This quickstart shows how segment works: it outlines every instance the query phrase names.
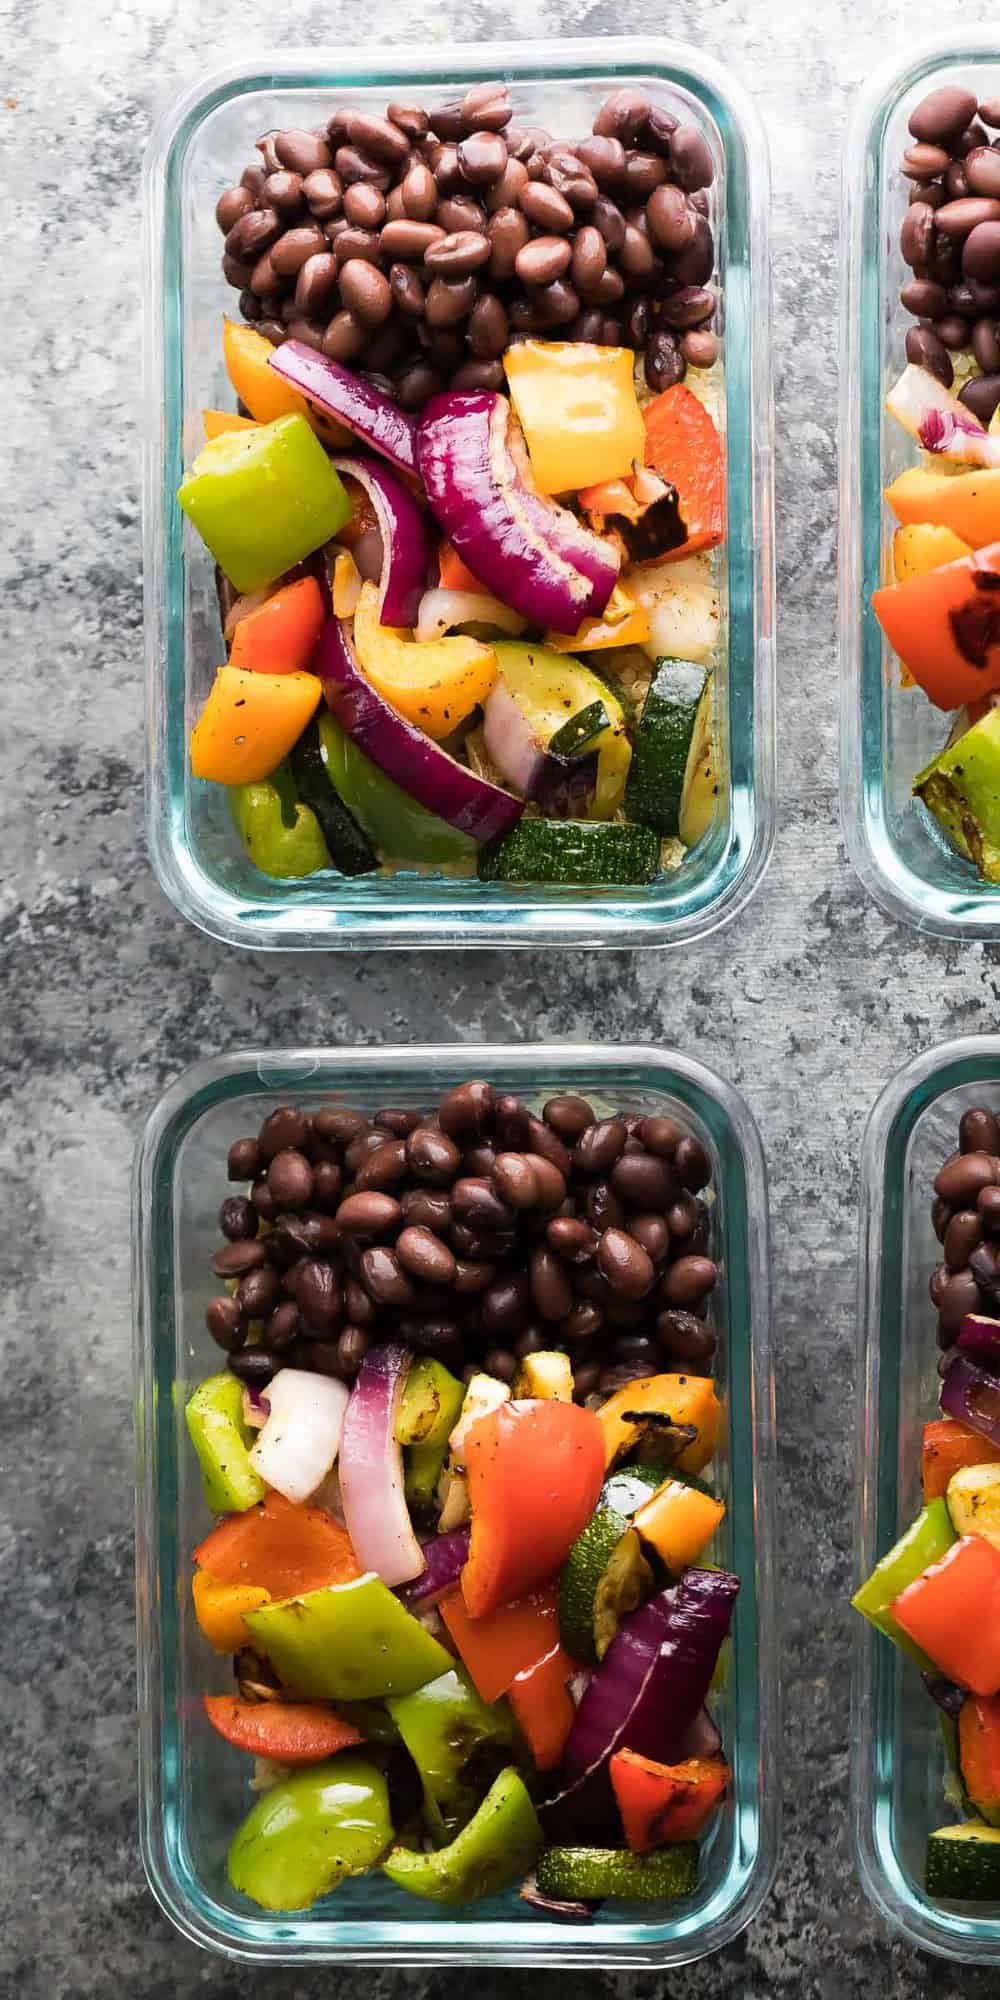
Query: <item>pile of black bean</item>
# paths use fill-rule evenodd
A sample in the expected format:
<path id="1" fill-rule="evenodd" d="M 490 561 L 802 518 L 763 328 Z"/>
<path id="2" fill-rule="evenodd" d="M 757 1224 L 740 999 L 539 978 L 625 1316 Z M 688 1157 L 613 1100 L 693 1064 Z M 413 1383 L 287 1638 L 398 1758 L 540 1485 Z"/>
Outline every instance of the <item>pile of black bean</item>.
<path id="1" fill-rule="evenodd" d="M 901 291 L 901 303 L 919 322 L 906 335 L 906 359 L 929 370 L 948 388 L 955 378 L 951 354 L 971 349 L 981 373 L 964 383 L 959 399 L 986 423 L 1000 401 L 1000 137 L 990 139 L 988 128 L 1000 129 L 1000 98 L 978 102 L 974 94 L 957 86 L 943 86 L 923 98 L 909 118 L 909 131 L 914 142 L 902 157 L 902 173 L 912 182 L 909 206 L 900 231 L 900 248 L 913 274 Z"/>
<path id="2" fill-rule="evenodd" d="M 664 1368 L 709 1373 L 716 1339 L 705 1318 L 718 1267 L 709 1253 L 712 1213 L 701 1196 L 711 1177 L 703 1143 L 666 1116 L 600 1116 L 577 1094 L 554 1095 L 538 1117 L 515 1096 L 495 1093 L 488 1082 L 472 1079 L 449 1092 L 430 1116 L 389 1107 L 368 1118 L 340 1104 L 307 1113 L 289 1105 L 269 1113 L 256 1136 L 238 1139 L 228 1153 L 229 1180 L 250 1187 L 223 1200 L 218 1221 L 226 1241 L 211 1260 L 215 1276 L 233 1286 L 209 1302 L 205 1321 L 236 1376 L 259 1387 L 282 1365 L 310 1369 L 351 1380 L 372 1343 L 392 1339 L 437 1356 L 467 1379 L 479 1369 L 510 1382 L 526 1355 L 556 1348 L 570 1355 L 578 1400 Z"/>
<path id="3" fill-rule="evenodd" d="M 377 378 L 408 409 L 446 386 L 496 390 L 503 386 L 501 357 L 511 338 L 534 334 L 630 347 L 644 353 L 647 383 L 656 393 L 682 379 L 688 365 L 707 368 L 716 358 L 713 233 L 707 216 L 714 161 L 704 137 L 632 88 L 620 88 L 602 105 L 589 137 L 567 146 L 539 128 L 517 127 L 505 85 L 487 82 L 433 112 L 393 102 L 384 116 L 338 107 L 323 128 L 272 131 L 256 143 L 261 156 L 218 201 L 216 216 L 225 237 L 223 268 L 245 318 L 277 345 L 290 336 Z"/>
<path id="4" fill-rule="evenodd" d="M 934 1181 L 933 1227 L 942 1247 L 942 1260 L 935 1268 L 930 1281 L 930 1295 L 938 1313 L 938 1343 L 942 1350 L 942 1373 L 953 1357 L 953 1344 L 965 1314 L 976 1313 L 1000 1317 L 1000 1122 L 990 1109 L 972 1108 L 963 1113 L 959 1130 L 959 1148 L 943 1165 Z"/>

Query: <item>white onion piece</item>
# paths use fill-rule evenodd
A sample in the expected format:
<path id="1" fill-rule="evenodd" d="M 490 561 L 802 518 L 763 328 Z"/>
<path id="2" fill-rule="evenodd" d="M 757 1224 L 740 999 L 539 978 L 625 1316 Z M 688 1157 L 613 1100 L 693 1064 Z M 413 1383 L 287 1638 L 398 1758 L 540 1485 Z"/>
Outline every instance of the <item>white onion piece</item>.
<path id="1" fill-rule="evenodd" d="M 349 1397 L 345 1384 L 313 1372 L 288 1368 L 279 1371 L 268 1385 L 267 1396 L 270 1407 L 268 1419 L 250 1453 L 251 1464 L 262 1479 L 294 1504 L 302 1504 L 314 1494 L 334 1464 L 340 1444 Z"/>
<path id="2" fill-rule="evenodd" d="M 359 1564 L 364 1571 L 373 1570 L 389 1587 L 409 1582 L 424 1570 L 425 1556 L 413 1530 L 405 1498 L 402 1453 L 396 1438 L 398 1408 L 411 1356 L 406 1348 L 391 1342 L 374 1349 L 364 1360 L 351 1395 L 344 1427 L 340 1460 L 340 1484 L 346 1526 Z"/>
<path id="3" fill-rule="evenodd" d="M 436 587 L 425 592 L 421 600 L 415 632 L 417 642 L 431 642 L 466 624 L 494 626 L 518 637 L 526 628 L 526 621 L 516 612 L 488 594 L 459 591 Z"/>
<path id="4" fill-rule="evenodd" d="M 488 695 L 483 710 L 483 742 L 492 764 L 526 798 L 532 797 L 541 780 L 547 761 L 547 754 L 524 713 L 501 677 Z"/>
<path id="5" fill-rule="evenodd" d="M 1000 439 L 990 437 L 978 419 L 926 369 L 909 363 L 886 399 L 886 409 L 924 449 L 946 459 L 992 467 L 1000 465 Z"/>

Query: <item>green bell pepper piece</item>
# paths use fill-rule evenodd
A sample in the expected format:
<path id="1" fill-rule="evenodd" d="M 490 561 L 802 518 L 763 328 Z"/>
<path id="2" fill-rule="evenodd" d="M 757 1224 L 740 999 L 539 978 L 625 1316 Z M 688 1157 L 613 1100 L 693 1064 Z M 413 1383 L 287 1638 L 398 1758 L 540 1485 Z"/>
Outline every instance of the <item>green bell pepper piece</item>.
<path id="1" fill-rule="evenodd" d="M 384 1873 L 399 1886 L 424 1899 L 449 1905 L 461 1905 L 497 1892 L 530 1871 L 543 1844 L 543 1834 L 526 1787 L 512 1766 L 501 1772 L 472 1819 L 448 1846 L 430 1853 L 394 1846 L 383 1865 Z"/>
<path id="2" fill-rule="evenodd" d="M 992 709 L 953 743 L 949 744 L 914 780 L 913 789 L 960 853 L 974 863 L 980 875 L 988 881 L 1000 883 L 1000 710 Z"/>
<path id="3" fill-rule="evenodd" d="M 260 1796 L 234 1837 L 227 1857 L 230 1885 L 265 1909 L 279 1911 L 304 1909 L 337 1886 L 346 1876 L 360 1874 L 375 1864 L 393 1837 L 386 1782 L 381 1771 L 362 1756 L 347 1752 L 295 1775 Z"/>
<path id="4" fill-rule="evenodd" d="M 853 1607 L 918 1662 L 922 1670 L 938 1671 L 928 1657 L 902 1629 L 893 1617 L 891 1607 L 905 1588 L 916 1580 L 928 1567 L 942 1558 L 956 1538 L 944 1498 L 937 1498 L 928 1504 L 899 1540 L 878 1563 L 871 1575 L 858 1589 L 851 1600 Z"/>
<path id="5" fill-rule="evenodd" d="M 337 534 L 351 514 L 350 499 L 325 450 L 302 414 L 292 414 L 250 430 L 224 433 L 202 448 L 178 491 L 178 500 L 222 570 L 239 592 L 246 593 L 267 586 Z"/>
<path id="6" fill-rule="evenodd" d="M 441 1841 L 474 1815 L 478 1801 L 475 1789 L 462 1777 L 469 1760 L 485 1744 L 513 1745 L 512 1722 L 505 1702 L 490 1706 L 482 1700 L 465 1671 L 456 1667 L 412 1694 L 390 1699 L 387 1705 L 423 1782 L 426 1821 L 433 1836 Z"/>
<path id="7" fill-rule="evenodd" d="M 229 787 L 230 808 L 235 825 L 250 858 L 263 873 L 275 879 L 301 878 L 331 866 L 329 851 L 316 815 L 309 807 L 287 796 L 287 786 L 280 781 L 289 774 L 279 769 L 267 780 Z"/>
<path id="8" fill-rule="evenodd" d="M 417 1513 L 429 1513 L 435 1502 L 437 1486 L 448 1449 L 449 1436 L 457 1421 L 465 1396 L 465 1386 L 438 1361 L 428 1356 L 414 1361 L 407 1376 L 397 1422 L 397 1440 L 408 1447 L 405 1478 L 405 1495 L 410 1508 Z"/>
<path id="9" fill-rule="evenodd" d="M 377 1575 L 369 1573 L 359 1578 L 265 1605 L 247 1618 L 255 1639 L 285 1685 L 304 1696 L 335 1700 L 358 1700 L 410 1693 L 451 1668 L 451 1656 L 404 1607 Z"/>
<path id="10" fill-rule="evenodd" d="M 342 801 L 386 860 L 420 863 L 451 863 L 474 859 L 478 851 L 477 842 L 421 806 L 358 749 L 333 715 L 327 712 L 318 718 L 321 752 L 330 780 Z"/>
<path id="11" fill-rule="evenodd" d="M 213 1514 L 245 1511 L 263 1500 L 266 1487 L 250 1463 L 248 1444 L 250 1436 L 243 1423 L 243 1387 L 235 1376 L 225 1372 L 206 1378 L 193 1393 L 185 1408 L 186 1425 L 200 1466 L 206 1503 Z"/>

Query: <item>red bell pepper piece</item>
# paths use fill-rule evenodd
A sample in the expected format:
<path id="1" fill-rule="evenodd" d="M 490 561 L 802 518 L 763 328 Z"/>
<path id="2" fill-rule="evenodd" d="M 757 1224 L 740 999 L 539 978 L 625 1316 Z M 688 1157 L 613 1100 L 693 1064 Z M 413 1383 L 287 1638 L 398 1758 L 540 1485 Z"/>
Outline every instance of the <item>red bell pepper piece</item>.
<path id="1" fill-rule="evenodd" d="M 225 1518 L 194 1551 L 194 1562 L 221 1583 L 254 1585 L 267 1590 L 273 1599 L 281 1599 L 357 1578 L 361 1573 L 346 1529 L 321 1508 L 295 1505 L 273 1490 L 259 1506 Z"/>
<path id="2" fill-rule="evenodd" d="M 970 1695 L 965 1701 L 959 1714 L 959 1758 L 962 1778 L 971 1803 L 994 1825 L 1000 1818 L 1000 1696 L 985 1697 Z"/>
<path id="3" fill-rule="evenodd" d="M 523 1399 L 506 1403 L 474 1424 L 463 1444 L 472 1516 L 470 1555 L 460 1577 L 466 1609 L 474 1619 L 522 1596 L 553 1577 L 594 1511 L 604 1476 L 604 1436 L 596 1414 L 580 1405 L 554 1400 Z"/>
<path id="4" fill-rule="evenodd" d="M 308 576 L 282 588 L 236 624 L 229 660 L 230 666 L 263 673 L 286 673 L 304 671 L 308 668 L 325 620 L 323 598 L 316 577 Z"/>
<path id="5" fill-rule="evenodd" d="M 440 587 L 452 591 L 476 594 L 488 594 L 485 586 L 464 563 L 452 545 L 446 540 L 441 541 L 438 552 Z"/>
<path id="6" fill-rule="evenodd" d="M 663 1844 L 697 1839 L 732 1778 L 729 1768 L 720 1758 L 692 1758 L 671 1766 L 663 1765 L 625 1748 L 610 1759 L 610 1775 L 628 1846 L 633 1852 L 641 1853 Z"/>
<path id="7" fill-rule="evenodd" d="M 938 707 L 949 711 L 976 700 L 1000 685 L 1000 543 L 994 543 L 969 556 L 873 592 L 872 606 L 891 646 L 930 699 Z"/>
<path id="8" fill-rule="evenodd" d="M 955 1542 L 938 1563 L 933 1564 L 901 1593 L 892 1606 L 892 1617 L 944 1674 L 976 1694 L 991 1695 L 1000 1690 L 1000 1552 L 980 1536 L 966 1536 Z"/>
<path id="9" fill-rule="evenodd" d="M 533 1666 L 516 1675 L 507 1693 L 518 1723 L 526 1739 L 537 1770 L 546 1771 L 558 1768 L 574 1721 L 575 1707 L 567 1686 L 575 1666 L 560 1644 Z"/>
<path id="10" fill-rule="evenodd" d="M 319 1702 L 245 1701 L 235 1696 L 203 1696 L 204 1706 L 210 1723 L 225 1740 L 238 1749 L 288 1765 L 301 1765 L 319 1762 L 362 1740 L 357 1730 L 325 1704 Z"/>
<path id="11" fill-rule="evenodd" d="M 722 543 L 724 531 L 725 493 L 723 449 L 718 429 L 704 404 L 683 384 L 674 384 L 646 406 L 643 413 L 646 433 L 645 461 L 676 489 L 679 513 L 686 530 L 686 540 L 659 559 L 671 562 Z"/>
<path id="12" fill-rule="evenodd" d="M 1000 1462 L 1000 1447 L 994 1445 L 980 1433 L 958 1420 L 941 1417 L 924 1425 L 921 1464 L 923 1493 L 925 1502 L 944 1496 L 951 1477 L 964 1466 Z"/>
<path id="13" fill-rule="evenodd" d="M 559 1645 L 558 1587 L 554 1584 L 500 1607 L 482 1617 L 474 1619 L 468 1614 L 460 1587 L 456 1586 L 442 1597 L 437 1607 L 481 1698 L 489 1704 L 507 1693 L 518 1675 L 530 1671 Z"/>

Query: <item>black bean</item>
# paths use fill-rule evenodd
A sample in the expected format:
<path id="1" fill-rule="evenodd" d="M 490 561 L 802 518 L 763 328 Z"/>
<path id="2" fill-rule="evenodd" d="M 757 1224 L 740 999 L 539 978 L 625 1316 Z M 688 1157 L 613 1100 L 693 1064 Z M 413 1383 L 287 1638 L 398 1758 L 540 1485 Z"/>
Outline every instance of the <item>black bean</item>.
<path id="1" fill-rule="evenodd" d="M 311 1130 L 311 1120 L 297 1108 L 285 1106 L 277 1109 L 268 1115 L 261 1128 L 258 1139 L 259 1152 L 262 1160 L 269 1163 L 282 1150 L 301 1150 L 308 1142 Z"/>
<path id="2" fill-rule="evenodd" d="M 615 138 L 624 147 L 634 145 L 643 131 L 651 110 L 650 102 L 643 92 L 629 86 L 623 86 L 611 94 L 603 103 L 594 121 L 594 135 Z"/>
<path id="3" fill-rule="evenodd" d="M 408 1226 L 401 1231 L 396 1241 L 396 1253 L 402 1266 L 409 1274 L 426 1283 L 449 1286 L 454 1282 L 456 1261 L 451 1250 L 435 1233 L 419 1226 Z"/>
<path id="4" fill-rule="evenodd" d="M 551 1322 L 563 1320 L 572 1309 L 574 1301 L 572 1287 L 564 1267 L 554 1252 L 546 1247 L 537 1247 L 532 1255 L 530 1269 L 531 1292 L 536 1308 L 544 1320 Z"/>
<path id="5" fill-rule="evenodd" d="M 629 1219 L 628 1231 L 643 1248 L 654 1263 L 661 1262 L 666 1256 L 670 1247 L 670 1231 L 667 1222 L 660 1213 L 641 1213 Z"/>
<path id="6" fill-rule="evenodd" d="M 686 1135 L 678 1143 L 674 1156 L 674 1163 L 678 1176 L 684 1187 L 693 1192 L 697 1192 L 709 1182 L 711 1175 L 711 1165 L 707 1151 L 701 1141 L 692 1135 Z"/>
<path id="7" fill-rule="evenodd" d="M 937 1301 L 942 1327 L 948 1333 L 956 1333 L 967 1314 L 983 1311 L 983 1295 L 972 1270 L 963 1270 L 949 1277 L 941 1290 Z"/>
<path id="8" fill-rule="evenodd" d="M 538 1177 L 529 1159 L 520 1153 L 504 1152 L 497 1157 L 493 1170 L 493 1184 L 502 1202 L 510 1209 L 523 1210 L 537 1207 L 539 1200 L 539 1186 Z"/>
<path id="9" fill-rule="evenodd" d="M 670 138 L 670 161 L 674 177 L 685 191 L 690 192 L 710 187 L 714 176 L 714 166 L 710 148 L 702 134 L 695 127 L 679 125 Z"/>
<path id="10" fill-rule="evenodd" d="M 962 270 L 966 277 L 982 281 L 994 281 L 1000 277 L 1000 221 L 984 221 L 974 228 L 965 240 L 962 253 Z"/>
<path id="11" fill-rule="evenodd" d="M 906 358 L 912 365 L 923 368 L 932 374 L 947 388 L 951 386 L 953 379 L 953 366 L 945 346 L 931 326 L 921 325 L 907 330 L 905 341 Z"/>
<path id="12" fill-rule="evenodd" d="M 919 101 L 909 118 L 909 132 L 920 143 L 942 143 L 955 137 L 967 127 L 976 114 L 976 100 L 971 92 L 956 85 L 939 86 Z"/>
<path id="13" fill-rule="evenodd" d="M 971 1206 L 982 1187 L 996 1183 L 1000 1178 L 1000 1168 L 995 1157 L 981 1150 L 954 1155 L 940 1170 L 934 1182 L 934 1191 L 952 1206 Z"/>
<path id="14" fill-rule="evenodd" d="M 316 1259 L 308 1259 L 298 1273 L 295 1291 L 295 1300 L 303 1319 L 308 1326 L 324 1333 L 340 1318 L 343 1304 L 339 1281 L 331 1265 Z"/>
<path id="15" fill-rule="evenodd" d="M 224 1199 L 220 1207 L 218 1219 L 220 1230 L 229 1241 L 235 1242 L 257 1236 L 260 1218 L 250 1201 L 244 1197 L 235 1196 Z"/>
<path id="16" fill-rule="evenodd" d="M 314 1180 L 312 1168 L 304 1153 L 290 1147 L 273 1155 L 268 1170 L 268 1187 L 275 1203 L 279 1209 L 299 1210 L 308 1207 L 312 1199 Z"/>
<path id="17" fill-rule="evenodd" d="M 493 1090 L 489 1083 L 478 1079 L 464 1083 L 449 1091 L 442 1100 L 438 1113 L 441 1130 L 453 1139 L 470 1143 L 483 1136 L 492 1126 L 494 1103 Z"/>
<path id="18" fill-rule="evenodd" d="M 488 275 L 499 282 L 505 282 L 512 278 L 518 253 L 529 240 L 530 226 L 525 217 L 512 207 L 497 211 L 491 218 L 486 228 L 491 250 Z"/>
<path id="19" fill-rule="evenodd" d="M 948 311 L 949 295 L 943 286 L 930 280 L 914 278 L 901 288 L 900 301 L 906 310 L 918 318 L 939 319 Z"/>
<path id="20" fill-rule="evenodd" d="M 407 1177 L 407 1151 L 405 1142 L 397 1138 L 388 1138 L 383 1135 L 383 1142 L 368 1155 L 358 1168 L 355 1178 L 355 1188 L 358 1193 L 373 1189 L 386 1192 L 401 1184 Z"/>
<path id="21" fill-rule="evenodd" d="M 979 1212 L 975 1209 L 957 1211 L 950 1219 L 943 1241 L 944 1260 L 950 1272 L 960 1270 L 968 1263 L 972 1252 L 982 1240 L 983 1230 Z"/>
<path id="22" fill-rule="evenodd" d="M 275 155 L 282 166 L 304 178 L 320 169 L 331 166 L 330 149 L 325 140 L 308 131 L 294 128 L 275 133 L 273 141 Z"/>
<path id="23" fill-rule="evenodd" d="M 663 1279 L 663 1293 L 668 1305 L 686 1308 L 699 1303 L 716 1285 L 718 1273 L 714 1261 L 703 1256 L 686 1254 L 669 1267 Z"/>
<path id="24" fill-rule="evenodd" d="M 402 1211 L 399 1202 L 385 1193 L 370 1191 L 348 1196 L 340 1205 L 336 1217 L 338 1227 L 346 1237 L 365 1237 L 385 1234 L 398 1228 L 402 1219 Z"/>
<path id="25" fill-rule="evenodd" d="M 598 1266 L 613 1290 L 629 1300 L 639 1300 L 651 1290 L 655 1277 L 654 1266 L 643 1248 L 620 1228 L 611 1227 L 604 1230 L 597 1252 Z"/>
<path id="26" fill-rule="evenodd" d="M 251 1271 L 262 1267 L 268 1259 L 264 1242 L 258 1238 L 229 1242 L 218 1250 L 211 1259 L 211 1267 L 216 1276 L 222 1279 L 241 1278 Z"/>
<path id="27" fill-rule="evenodd" d="M 351 1108 L 333 1105 L 322 1107 L 314 1116 L 313 1122 L 314 1128 L 319 1137 L 331 1145 L 337 1146 L 350 1144 L 359 1134 L 368 1130 L 368 1122 L 361 1113 Z"/>
<path id="28" fill-rule="evenodd" d="M 901 162 L 901 170 L 904 176 L 918 182 L 933 181 L 947 169 L 950 159 L 948 150 L 919 141 L 904 152 Z"/>
<path id="29" fill-rule="evenodd" d="M 653 1155 L 641 1151 L 623 1154 L 613 1166 L 610 1177 L 613 1190 L 628 1204 L 642 1210 L 665 1210 L 675 1198 L 678 1192 L 677 1176 L 672 1165 Z"/>
<path id="30" fill-rule="evenodd" d="M 710 1362 L 715 1350 L 716 1340 L 714 1333 L 690 1313 L 682 1310 L 668 1309 L 658 1315 L 655 1325 L 657 1338 L 666 1353 L 690 1365 Z"/>
<path id="31" fill-rule="evenodd" d="M 234 1296 L 245 1319 L 249 1321 L 266 1317 L 279 1302 L 281 1294 L 281 1281 L 273 1266 L 268 1264 L 245 1275 L 238 1284 Z"/>
<path id="32" fill-rule="evenodd" d="M 602 1307 L 593 1301 L 577 1301 L 559 1325 L 559 1337 L 570 1347 L 586 1346 L 600 1331 L 604 1323 L 604 1312 Z"/>
<path id="33" fill-rule="evenodd" d="M 959 1126 L 959 1140 L 962 1153 L 983 1152 L 992 1157 L 1000 1153 L 1000 1123 L 992 1112 L 986 1108 L 972 1107 L 963 1114 Z"/>
<path id="34" fill-rule="evenodd" d="M 339 175 L 331 168 L 320 168 L 307 175 L 302 183 L 302 191 L 311 213 L 321 222 L 327 222 L 340 214 L 342 208 L 343 188 Z"/>
<path id="35" fill-rule="evenodd" d="M 651 336 L 647 343 L 644 359 L 644 372 L 647 385 L 653 393 L 658 394 L 682 380 L 686 371 L 686 364 L 676 337 L 666 328 L 658 328 Z"/>
<path id="36" fill-rule="evenodd" d="M 261 1221 L 267 1223 L 272 1222 L 276 1213 L 276 1206 L 265 1177 L 253 1183 L 250 1198 Z"/>
<path id="37" fill-rule="evenodd" d="M 484 1177 L 465 1176 L 455 1182 L 452 1192 L 454 1214 L 467 1226 L 478 1232 L 508 1230 L 512 1221 L 512 1211 L 500 1197 L 490 1181 Z"/>
<path id="38" fill-rule="evenodd" d="M 285 1352 L 299 1336 L 301 1331 L 301 1323 L 297 1304 L 290 1300 L 285 1300 L 274 1309 L 267 1320 L 265 1330 L 265 1345 L 270 1349 L 277 1352 Z"/>
<path id="39" fill-rule="evenodd" d="M 232 1352 L 243 1345 L 246 1338 L 246 1321 L 239 1302 L 236 1298 L 226 1294 L 211 1300 L 207 1307 L 205 1316 L 207 1329 L 217 1344 L 227 1352 Z"/>
<path id="40" fill-rule="evenodd" d="M 564 238 L 547 235 L 530 240 L 517 254 L 515 261 L 516 274 L 523 284 L 533 289 L 551 286 L 568 270 L 572 256 L 572 245 Z"/>
<path id="41" fill-rule="evenodd" d="M 959 400 L 983 423 L 988 425 L 1000 401 L 1000 372 L 991 372 L 967 380 L 959 394 Z M 995 340 L 995 330 L 990 330 Z"/>
<path id="42" fill-rule="evenodd" d="M 592 1260 L 596 1254 L 598 1239 L 595 1230 L 583 1219 L 568 1217 L 556 1217 L 547 1224 L 546 1237 L 550 1247 L 563 1258 L 574 1265 L 586 1263 Z"/>
<path id="43" fill-rule="evenodd" d="M 264 1346 L 250 1346 L 230 1354 L 227 1362 L 228 1370 L 249 1387 L 265 1388 L 278 1367 L 278 1357 Z"/>
<path id="44" fill-rule="evenodd" d="M 719 343 L 716 334 L 707 328 L 691 329 L 683 335 L 680 345 L 681 352 L 688 365 L 699 368 L 711 368 L 717 359 Z"/>

